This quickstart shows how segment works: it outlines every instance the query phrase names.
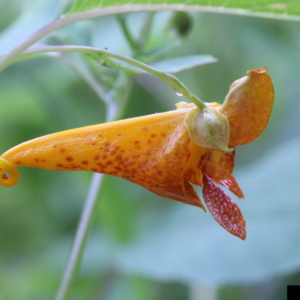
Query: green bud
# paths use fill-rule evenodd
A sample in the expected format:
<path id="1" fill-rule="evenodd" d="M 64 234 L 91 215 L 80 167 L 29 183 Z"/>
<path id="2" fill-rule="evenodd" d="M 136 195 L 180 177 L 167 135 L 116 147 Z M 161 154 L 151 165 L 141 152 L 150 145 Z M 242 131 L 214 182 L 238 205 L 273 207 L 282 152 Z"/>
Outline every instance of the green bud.
<path id="1" fill-rule="evenodd" d="M 168 25 L 167 30 L 174 30 L 179 37 L 184 38 L 188 36 L 193 26 L 193 20 L 190 14 L 190 13 L 183 11 L 177 11 L 179 12 L 175 12 L 170 20 Z"/>
<path id="2" fill-rule="evenodd" d="M 197 107 L 189 112 L 184 121 L 185 126 L 187 127 L 189 136 L 196 144 L 205 148 L 223 151 L 224 152 L 232 152 L 235 148 L 228 148 L 229 139 L 230 135 L 230 128 L 229 123 L 227 118 L 214 107 L 209 107 L 200 111 Z"/>

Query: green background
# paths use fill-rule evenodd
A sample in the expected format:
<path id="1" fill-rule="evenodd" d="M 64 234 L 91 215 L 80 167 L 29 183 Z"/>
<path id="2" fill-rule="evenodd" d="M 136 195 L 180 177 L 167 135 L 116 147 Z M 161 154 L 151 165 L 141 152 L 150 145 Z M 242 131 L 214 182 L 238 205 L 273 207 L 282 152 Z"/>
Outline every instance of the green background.
<path id="1" fill-rule="evenodd" d="M 215 222 L 210 214 L 193 207 L 161 198 L 134 184 L 109 176 L 105 177 L 98 211 L 78 280 L 70 299 L 140 299 L 194 300 L 191 295 L 194 290 L 218 289 L 219 299 L 274 300 L 286 299 L 286 284 L 300 284 L 300 192 L 299 188 L 300 168 L 299 109 L 300 23 L 295 22 L 214 13 L 191 13 L 192 25 L 190 33 L 160 58 L 166 58 L 184 55 L 212 54 L 219 62 L 179 72 L 178 76 L 192 92 L 206 102 L 222 102 L 232 81 L 245 75 L 246 70 L 267 66 L 275 88 L 275 105 L 268 128 L 258 139 L 248 145 L 238 147 L 234 173 L 246 196 L 245 200 L 233 199 L 239 204 L 247 222 L 248 239 L 242 241 L 230 235 Z M 21 168 L 21 181 L 11 189 L 0 187 L 0 299 L 52 300 L 61 278 L 92 174 L 83 172 L 56 172 L 37 169 Z M 53 57 L 41 56 L 16 62 L 0 74 L 0 153 L 26 140 L 57 131 L 105 122 L 105 107 L 82 79 L 69 67 Z M 48 1 L 38 4 L 15 0 L 0 2 L 0 50 L 3 55 L 31 32 L 60 14 L 64 7 L 64 2 Z M 108 47 L 110 51 L 125 55 L 131 54 L 114 15 L 71 25 L 48 38 L 45 42 L 67 39 L 100 48 Z M 174 109 L 175 102 L 184 101 L 169 86 L 147 75 L 140 75 L 136 80 L 124 117 L 134 117 Z M 149 47 L 173 42 L 177 37 L 168 25 L 172 12 L 156 13 Z M 144 12 L 128 15 L 129 28 L 136 33 L 144 17 Z"/>

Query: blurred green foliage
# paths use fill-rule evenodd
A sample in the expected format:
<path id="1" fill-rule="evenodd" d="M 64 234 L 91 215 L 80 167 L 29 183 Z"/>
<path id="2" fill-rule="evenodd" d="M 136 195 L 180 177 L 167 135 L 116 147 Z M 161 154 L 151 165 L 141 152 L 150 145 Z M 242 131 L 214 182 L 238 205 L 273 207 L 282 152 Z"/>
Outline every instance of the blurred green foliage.
<path id="1" fill-rule="evenodd" d="M 199 54 L 210 54 L 219 59 L 218 63 L 183 71 L 178 76 L 191 91 L 207 102 L 222 102 L 231 83 L 244 75 L 247 70 L 267 66 L 275 87 L 276 100 L 270 123 L 264 134 L 251 144 L 237 148 L 235 175 L 246 192 L 246 200 L 240 202 L 248 224 L 248 239 L 244 242 L 238 241 L 218 226 L 210 216 L 195 208 L 161 198 L 140 187 L 118 178 L 106 176 L 100 195 L 101 199 L 93 230 L 88 244 L 79 278 L 70 299 L 137 300 L 168 299 L 173 300 L 189 299 L 189 285 L 213 285 L 219 288 L 220 300 L 283 300 L 287 284 L 300 284 L 300 258 L 297 252 L 300 244 L 300 192 L 297 185 L 299 178 L 299 137 L 300 119 L 297 112 L 300 107 L 299 73 L 300 23 L 217 14 L 199 13 L 190 14 L 189 34 L 183 38 L 170 29 L 170 20 L 177 20 L 171 12 L 156 13 L 148 49 L 166 44 L 173 45 L 162 58 Z M 0 217 L 0 299 L 45 300 L 52 299 L 59 284 L 92 174 L 81 172 L 59 172 L 22 168 L 20 183 L 12 189 L 1 187 Z M 0 153 L 26 140 L 57 131 L 105 122 L 105 106 L 74 70 L 55 57 L 40 56 L 16 62 L 0 74 Z M 72 25 L 52 35 L 51 39 L 84 42 L 99 48 L 108 47 L 110 51 L 129 56 L 130 50 L 114 15 Z M 136 79 L 124 117 L 132 117 L 175 109 L 174 103 L 183 101 L 165 84 L 147 75 L 141 75 Z M 22 18 L 21 1 L 15 0 L 9 4 L 0 2 L 0 8 L 7 7 L 5 18 L 0 17 L 0 42 L 9 40 L 10 27 L 18 25 L 18 17 Z M 130 30 L 136 35 L 145 13 L 137 13 L 126 16 Z M 33 29 L 43 18 L 43 10 L 47 19 L 58 12 L 57 7 L 50 12 L 48 0 L 48 10 L 39 8 L 39 17 L 28 20 Z M 96 70 L 98 78 L 108 80 L 115 70 Z M 20 41 L 13 34 L 11 44 L 16 44 Z"/>

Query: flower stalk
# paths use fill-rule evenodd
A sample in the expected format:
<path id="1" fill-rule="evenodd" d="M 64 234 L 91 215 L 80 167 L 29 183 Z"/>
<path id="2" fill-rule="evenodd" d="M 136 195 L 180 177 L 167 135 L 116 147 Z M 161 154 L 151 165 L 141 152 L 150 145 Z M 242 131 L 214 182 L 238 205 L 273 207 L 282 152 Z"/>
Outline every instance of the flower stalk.
<path id="1" fill-rule="evenodd" d="M 188 90 L 186 86 L 177 78 L 173 75 L 164 72 L 156 69 L 148 65 L 131 58 L 111 52 L 107 50 L 97 49 L 92 47 L 82 46 L 69 46 L 46 46 L 40 47 L 27 51 L 19 57 L 22 58 L 38 54 L 48 53 L 55 52 L 71 52 L 88 53 L 98 55 L 99 57 L 103 56 L 122 61 L 143 70 L 156 77 L 160 79 L 169 85 L 178 93 L 184 96 L 192 102 L 201 110 L 207 108 L 206 104 Z"/>

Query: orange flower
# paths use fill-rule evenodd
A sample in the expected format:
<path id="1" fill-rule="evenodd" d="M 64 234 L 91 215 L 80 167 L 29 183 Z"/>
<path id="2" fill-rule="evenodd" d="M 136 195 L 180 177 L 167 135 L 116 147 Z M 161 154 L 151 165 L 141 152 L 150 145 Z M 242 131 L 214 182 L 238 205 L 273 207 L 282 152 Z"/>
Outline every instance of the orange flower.
<path id="1" fill-rule="evenodd" d="M 15 166 L 24 166 L 54 170 L 82 170 L 103 173 L 118 176 L 138 184 L 163 197 L 172 199 L 200 207 L 205 210 L 192 184 L 203 187 L 203 195 L 206 205 L 218 223 L 231 233 L 245 240 L 246 235 L 245 221 L 238 207 L 216 183 L 223 185 L 240 198 L 244 197 L 242 192 L 232 174 L 234 163 L 234 151 L 225 153 L 219 150 L 210 149 L 197 145 L 190 137 L 185 124 L 185 119 L 190 112 L 197 109 L 194 105 L 181 105 L 179 109 L 173 111 L 70 130 L 44 136 L 21 144 L 9 150 L 0 157 L 1 184 L 8 186 L 14 185 L 18 180 L 18 175 Z M 273 87 L 265 67 L 257 70 L 249 71 L 247 76 L 233 83 L 225 100 L 221 106 L 215 103 L 208 104 L 226 117 L 230 127 L 229 147 L 233 147 L 250 142 L 261 134 L 267 124 L 273 103 Z"/>

